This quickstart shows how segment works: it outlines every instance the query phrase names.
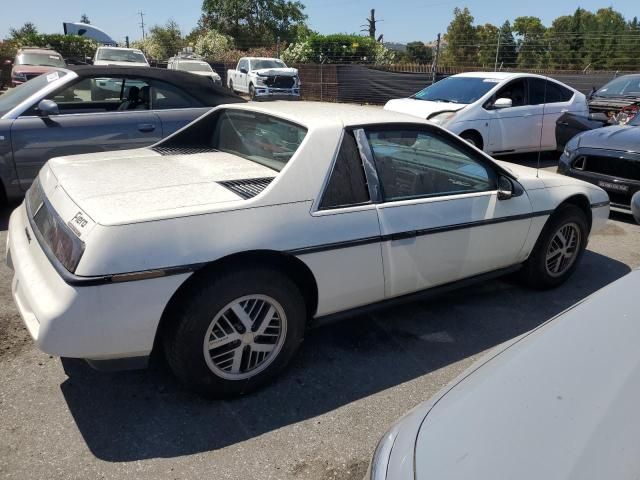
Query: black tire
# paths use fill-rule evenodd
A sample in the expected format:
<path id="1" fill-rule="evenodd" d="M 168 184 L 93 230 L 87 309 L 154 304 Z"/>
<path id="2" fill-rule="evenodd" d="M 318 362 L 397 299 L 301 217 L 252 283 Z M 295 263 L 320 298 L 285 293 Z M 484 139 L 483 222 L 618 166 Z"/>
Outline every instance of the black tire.
<path id="1" fill-rule="evenodd" d="M 531 287 L 538 289 L 548 289 L 556 287 L 565 282 L 574 272 L 586 248 L 589 230 L 587 218 L 583 210 L 573 204 L 566 204 L 559 207 L 551 216 L 544 227 L 528 259 L 524 264 L 520 274 L 523 281 Z M 580 235 L 576 243 L 574 255 L 569 266 L 554 275 L 550 273 L 547 263 L 547 256 L 556 233 L 568 226 L 578 228 Z"/>
<path id="2" fill-rule="evenodd" d="M 307 317 L 304 299 L 297 286 L 285 274 L 266 268 L 246 268 L 225 272 L 217 276 L 204 278 L 189 288 L 176 312 L 172 328 L 168 328 L 163 335 L 164 350 L 169 366 L 177 377 L 188 387 L 208 397 L 225 398 L 246 394 L 268 383 L 285 368 L 303 341 Z M 217 316 L 224 312 L 229 313 L 227 308 L 230 303 L 248 295 L 263 295 L 277 301 L 284 311 L 286 330 L 281 348 L 270 353 L 270 363 L 261 371 L 247 378 L 237 379 L 224 378 L 209 365 L 214 362 L 211 353 L 224 347 L 209 350 L 210 358 L 205 357 L 204 342 L 212 340 L 209 331 Z M 241 356 L 245 362 L 252 358 L 244 345 Z M 252 375 L 250 371 L 239 374 Z M 235 335 L 237 331 L 229 330 Z M 232 350 L 240 350 L 241 346 Z"/>
<path id="3" fill-rule="evenodd" d="M 252 83 L 251 85 L 250 83 L 249 88 L 249 96 L 250 100 L 255 100 L 255 88 Z"/>
<path id="4" fill-rule="evenodd" d="M 471 131 L 466 131 L 461 134 L 460 137 L 461 138 L 477 148 L 481 150 L 483 149 L 483 143 L 482 139 L 478 133 Z"/>
<path id="5" fill-rule="evenodd" d="M 233 87 L 233 80 L 230 79 L 229 82 L 229 88 L 233 93 L 237 93 L 235 89 Z"/>

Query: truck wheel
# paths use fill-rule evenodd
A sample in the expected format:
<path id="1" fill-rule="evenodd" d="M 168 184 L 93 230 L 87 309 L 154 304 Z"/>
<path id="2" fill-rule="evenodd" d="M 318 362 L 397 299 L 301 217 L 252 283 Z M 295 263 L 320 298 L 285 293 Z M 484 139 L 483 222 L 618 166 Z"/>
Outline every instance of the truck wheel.
<path id="1" fill-rule="evenodd" d="M 249 96 L 250 100 L 255 100 L 255 89 L 252 83 L 251 85 L 250 83 L 249 88 Z"/>
<path id="2" fill-rule="evenodd" d="M 179 379 L 189 387 L 206 396 L 218 398 L 238 396 L 249 392 L 269 382 L 285 368 L 303 340 L 307 317 L 304 299 L 298 287 L 285 275 L 277 270 L 261 267 L 232 270 L 213 278 L 206 277 L 193 287 L 176 312 L 175 324 L 162 335 L 168 364 Z"/>
<path id="3" fill-rule="evenodd" d="M 229 88 L 233 93 L 237 93 L 235 89 L 234 90 L 233 82 L 230 78 L 229 83 Z"/>

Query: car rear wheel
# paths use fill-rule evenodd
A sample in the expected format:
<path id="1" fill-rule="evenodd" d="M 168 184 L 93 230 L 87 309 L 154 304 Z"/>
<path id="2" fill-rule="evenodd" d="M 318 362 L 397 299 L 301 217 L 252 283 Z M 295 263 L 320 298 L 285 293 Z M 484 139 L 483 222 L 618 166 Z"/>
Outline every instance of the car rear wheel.
<path id="1" fill-rule="evenodd" d="M 552 288 L 561 284 L 569 278 L 575 269 L 587 245 L 588 231 L 588 225 L 585 213 L 575 205 L 564 205 L 554 212 L 543 229 L 529 258 L 526 262 L 522 271 L 522 275 L 527 284 L 535 288 L 544 289 Z"/>
<path id="2" fill-rule="evenodd" d="M 183 304 L 177 313 L 174 326 L 164 334 L 165 353 L 171 369 L 187 386 L 207 396 L 219 398 L 231 397 L 247 393 L 271 381 L 288 363 L 297 350 L 303 339 L 306 322 L 306 311 L 303 297 L 298 288 L 288 277 L 278 271 L 267 269 L 243 269 L 218 276 L 212 280 L 199 282 L 183 300 Z"/>

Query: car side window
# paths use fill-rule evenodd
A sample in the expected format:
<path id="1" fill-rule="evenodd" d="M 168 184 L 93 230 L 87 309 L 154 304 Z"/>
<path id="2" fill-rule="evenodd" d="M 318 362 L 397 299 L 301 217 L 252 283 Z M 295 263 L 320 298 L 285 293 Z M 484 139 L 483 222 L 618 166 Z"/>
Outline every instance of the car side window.
<path id="1" fill-rule="evenodd" d="M 570 101 L 574 93 L 568 89 L 551 81 L 547 81 L 543 79 L 535 78 L 530 78 L 528 82 L 529 84 L 529 97 L 531 105 L 540 105 L 546 103 L 557 103 Z"/>
<path id="2" fill-rule="evenodd" d="M 392 201 L 416 198 L 460 194 L 495 190 L 496 184 L 495 173 L 476 157 L 470 149 L 450 138 L 441 132 L 402 128 L 397 129 L 369 130 L 366 134 L 371 147 L 379 177 L 384 200 Z"/>
<path id="3" fill-rule="evenodd" d="M 165 82 L 155 80 L 152 81 L 151 100 L 151 109 L 156 110 L 186 108 L 201 107 L 202 105 L 192 97 L 177 87 Z"/>
<path id="4" fill-rule="evenodd" d="M 329 209 L 346 207 L 368 203 L 370 199 L 365 177 L 364 170 L 356 141 L 354 135 L 351 131 L 347 131 L 344 135 L 329 181 L 325 189 L 320 205 L 319 209 Z"/>
<path id="5" fill-rule="evenodd" d="M 494 101 L 500 98 L 507 98 L 512 100 L 512 107 L 518 107 L 527 105 L 527 85 L 524 78 L 520 78 L 510 82 L 499 90 L 495 95 Z"/>
<path id="6" fill-rule="evenodd" d="M 241 60 L 239 64 L 239 70 L 245 69 L 248 70 L 248 60 L 244 59 L 245 60 Z"/>

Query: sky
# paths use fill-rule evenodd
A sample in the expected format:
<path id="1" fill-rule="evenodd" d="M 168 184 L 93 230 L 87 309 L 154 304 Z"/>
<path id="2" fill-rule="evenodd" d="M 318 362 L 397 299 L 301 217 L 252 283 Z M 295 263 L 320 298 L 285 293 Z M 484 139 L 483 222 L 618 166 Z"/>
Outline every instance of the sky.
<path id="1" fill-rule="evenodd" d="M 574 1 L 542 0 L 531 1 L 503 0 L 335 0 L 302 0 L 311 28 L 321 33 L 349 33 L 358 32 L 372 8 L 376 8 L 376 17 L 382 21 L 378 25 L 378 33 L 384 33 L 384 41 L 403 42 L 418 40 L 427 42 L 434 40 L 438 32 L 444 33 L 451 19 L 453 8 L 467 6 L 475 18 L 476 24 L 490 23 L 497 25 L 520 16 L 538 16 L 548 26 L 556 16 L 572 14 L 578 6 L 592 11 L 610 6 L 619 11 L 628 19 L 640 14 L 637 0 L 624 0 L 611 2 L 591 0 Z M 146 25 L 163 24 L 170 18 L 176 19 L 185 35 L 193 28 L 200 16 L 202 0 L 127 0 L 93 1 L 65 0 L 61 1 L 41 0 L 23 0 L 19 2 L 1 1 L 10 8 L 0 7 L 0 38 L 7 37 L 10 27 L 19 27 L 27 21 L 34 22 L 42 33 L 62 33 L 62 21 L 79 21 L 81 13 L 86 13 L 92 23 L 106 31 L 117 41 L 122 42 L 127 35 L 133 40 L 141 37 L 139 10 L 145 13 L 144 20 Z"/>

